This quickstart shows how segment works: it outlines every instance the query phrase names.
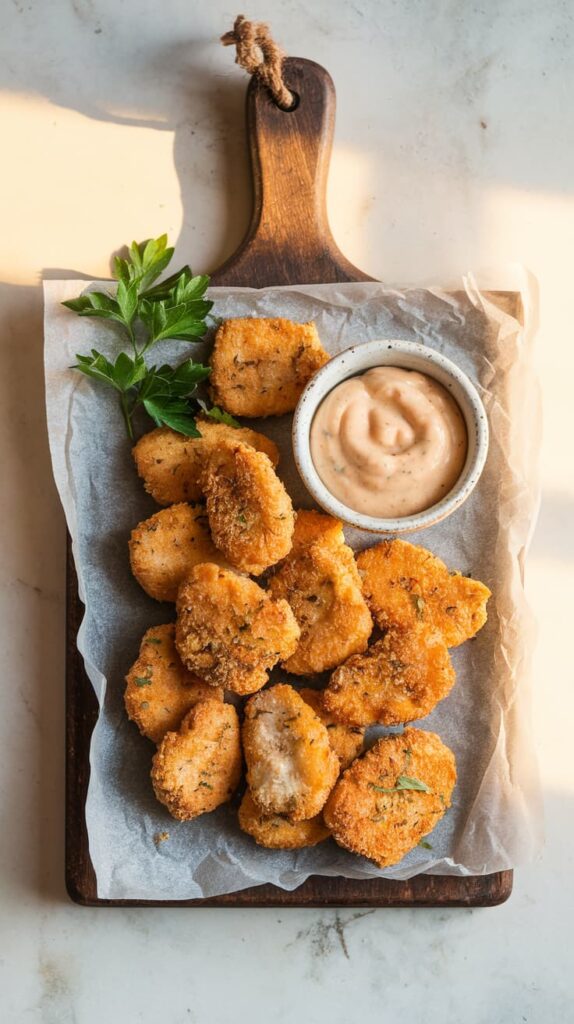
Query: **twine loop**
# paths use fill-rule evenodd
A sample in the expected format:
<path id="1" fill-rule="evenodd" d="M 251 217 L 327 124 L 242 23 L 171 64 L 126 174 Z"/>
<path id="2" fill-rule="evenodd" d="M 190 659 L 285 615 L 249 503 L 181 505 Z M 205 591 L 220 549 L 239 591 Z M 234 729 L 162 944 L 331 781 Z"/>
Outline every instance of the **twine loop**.
<path id="1" fill-rule="evenodd" d="M 250 74 L 256 76 L 269 90 L 278 106 L 285 110 L 292 110 L 296 99 L 284 83 L 282 71 L 285 54 L 272 38 L 267 24 L 249 21 L 242 15 L 237 15 L 233 29 L 222 36 L 221 41 L 224 46 L 236 45 L 235 62 Z"/>

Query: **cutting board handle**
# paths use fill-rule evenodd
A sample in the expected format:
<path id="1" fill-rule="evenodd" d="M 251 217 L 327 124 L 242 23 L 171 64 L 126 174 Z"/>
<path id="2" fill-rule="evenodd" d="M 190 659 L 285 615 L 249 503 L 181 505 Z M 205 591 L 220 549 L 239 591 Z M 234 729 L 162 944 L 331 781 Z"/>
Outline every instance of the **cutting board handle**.
<path id="1" fill-rule="evenodd" d="M 238 249 L 212 276 L 213 284 L 263 287 L 271 285 L 370 280 L 368 276 L 352 265 L 339 250 L 329 228 L 326 206 L 326 186 L 333 134 L 336 102 L 334 85 L 328 72 L 316 62 L 299 58 L 286 58 L 283 69 L 285 83 L 296 98 L 294 110 L 286 111 L 278 107 L 265 87 L 254 76 L 248 85 L 246 101 L 247 127 L 253 178 L 253 211 L 247 234 Z"/>

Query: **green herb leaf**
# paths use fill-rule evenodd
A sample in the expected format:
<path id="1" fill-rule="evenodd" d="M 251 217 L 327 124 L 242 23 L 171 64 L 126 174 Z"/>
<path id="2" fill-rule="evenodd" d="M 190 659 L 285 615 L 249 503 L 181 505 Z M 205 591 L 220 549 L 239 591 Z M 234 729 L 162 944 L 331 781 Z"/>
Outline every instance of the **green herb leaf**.
<path id="1" fill-rule="evenodd" d="M 423 620 L 424 618 L 425 602 L 422 596 L 411 593 L 410 597 L 416 613 L 417 620 Z"/>
<path id="2" fill-rule="evenodd" d="M 427 841 L 423 839 L 421 839 L 418 844 L 418 846 L 428 850 L 432 850 L 433 849 L 432 844 L 431 844 Z"/>
<path id="3" fill-rule="evenodd" d="M 154 399 L 144 399 L 143 404 L 146 411 L 158 426 L 165 425 L 178 432 L 190 437 L 202 437 L 196 425 L 194 416 L 190 414 L 187 403 L 159 396 Z"/>
<path id="4" fill-rule="evenodd" d="M 408 790 L 413 790 L 425 792 L 430 792 L 429 787 L 422 781 L 412 777 L 402 775 L 397 778 L 395 786 L 387 788 L 379 786 L 373 783 L 369 783 L 369 787 L 377 792 L 390 793 Z"/>
<path id="5" fill-rule="evenodd" d="M 139 676 L 134 679 L 135 684 L 139 687 L 143 687 L 151 685 L 152 681 L 151 677 L 139 677 Z"/>
<path id="6" fill-rule="evenodd" d="M 217 422 L 219 422 L 235 428 L 240 428 L 241 424 L 228 413 L 216 406 L 208 408 L 200 400 L 200 404 L 204 410 L 205 415 Z"/>

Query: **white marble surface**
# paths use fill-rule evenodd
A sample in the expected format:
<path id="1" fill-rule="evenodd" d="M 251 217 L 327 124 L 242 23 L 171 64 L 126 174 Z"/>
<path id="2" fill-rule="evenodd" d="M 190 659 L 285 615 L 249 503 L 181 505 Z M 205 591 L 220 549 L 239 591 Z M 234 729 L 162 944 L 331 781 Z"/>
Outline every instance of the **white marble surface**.
<path id="1" fill-rule="evenodd" d="M 245 14 L 269 19 L 288 52 L 326 64 L 338 88 L 337 128 L 329 190 L 330 215 L 336 239 L 352 261 L 389 282 L 449 281 L 463 270 L 524 261 L 539 278 L 541 317 L 537 361 L 545 397 L 545 436 L 541 471 L 545 499 L 528 566 L 529 595 L 540 622 L 534 710 L 547 816 L 547 847 L 541 862 L 518 870 L 510 903 L 496 910 L 396 912 L 84 910 L 67 903 L 63 886 L 63 713 L 64 527 L 48 464 L 42 389 L 40 276 L 74 270 L 105 277 L 109 251 L 129 239 L 167 230 L 178 242 L 179 253 L 201 270 L 213 267 L 237 245 L 248 218 L 249 196 L 242 119 L 243 77 L 217 39 L 238 12 L 221 2 L 132 0 L 5 0 L 0 9 L 0 118 L 2 141 L 0 208 L 0 437 L 2 466 L 0 587 L 4 680 L 1 731 L 0 1019 L 7 1024 L 99 1024 L 102 1020 L 210 1024 L 239 1020 L 338 1024 L 374 1012 L 377 1020 L 480 1024 L 564 1024 L 572 1015 L 571 927 L 574 770 L 569 739 L 574 697 L 571 645 L 573 497 L 571 419 L 574 354 L 570 310 L 574 240 L 573 7 L 569 0 L 493 2 L 363 0 L 359 3 L 254 0 Z"/>

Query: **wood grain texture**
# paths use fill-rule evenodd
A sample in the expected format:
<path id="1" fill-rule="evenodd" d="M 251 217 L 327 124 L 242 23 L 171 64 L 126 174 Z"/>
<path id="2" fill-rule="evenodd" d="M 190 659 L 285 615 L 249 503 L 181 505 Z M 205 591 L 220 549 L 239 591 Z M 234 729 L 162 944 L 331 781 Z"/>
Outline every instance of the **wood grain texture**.
<path id="1" fill-rule="evenodd" d="M 296 110 L 282 112 L 254 79 L 247 88 L 247 126 L 252 163 L 254 203 L 249 229 L 239 249 L 212 276 L 213 285 L 263 287 L 267 286 L 373 280 L 350 263 L 337 248 L 329 229 L 326 211 L 326 181 L 334 126 L 335 94 L 331 78 L 323 68 L 311 61 L 289 58 L 285 64 L 286 85 L 299 97 Z M 89 743 L 97 715 L 97 702 L 75 642 L 83 613 L 69 539 L 67 561 L 66 768 L 66 886 L 71 899 L 84 906 L 256 907 L 481 907 L 500 905 L 512 891 L 513 871 L 470 877 L 420 875 L 403 883 L 384 879 L 362 880 L 313 876 L 291 893 L 268 884 L 206 900 L 170 901 L 98 900 L 94 871 L 90 860 L 84 812 L 89 778 Z M 519 298 L 515 293 L 491 293 L 492 300 L 517 315 Z"/>

